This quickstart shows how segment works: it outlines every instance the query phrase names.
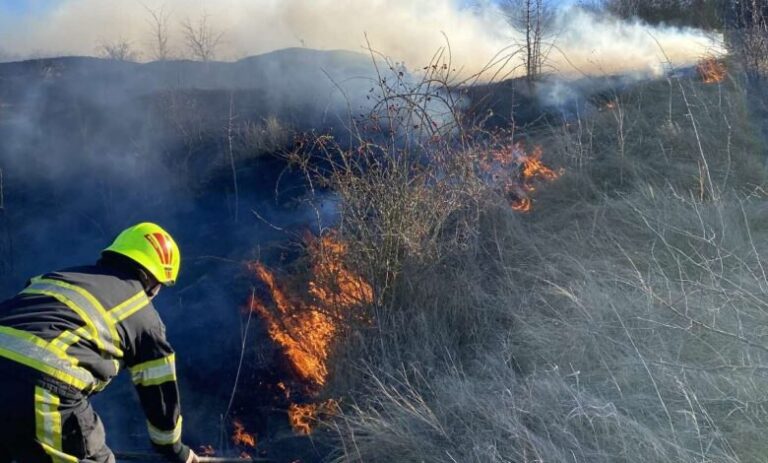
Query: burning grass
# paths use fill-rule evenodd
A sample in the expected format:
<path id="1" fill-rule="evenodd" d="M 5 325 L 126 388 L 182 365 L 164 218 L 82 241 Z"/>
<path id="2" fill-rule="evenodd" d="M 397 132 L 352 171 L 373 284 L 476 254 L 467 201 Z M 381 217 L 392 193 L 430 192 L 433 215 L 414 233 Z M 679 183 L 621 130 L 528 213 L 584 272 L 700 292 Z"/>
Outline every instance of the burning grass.
<path id="1" fill-rule="evenodd" d="M 373 289 L 364 279 L 350 270 L 345 261 L 347 257 L 347 247 L 334 232 L 318 238 L 306 237 L 306 246 L 310 262 L 310 276 L 305 293 L 292 293 L 277 281 L 275 274 L 258 261 L 249 265 L 254 275 L 266 288 L 271 300 L 270 304 L 253 295 L 249 307 L 266 322 L 270 338 L 282 348 L 294 371 L 304 386 L 304 395 L 314 397 L 326 383 L 329 371 L 328 364 L 333 348 L 345 329 L 345 322 L 361 316 L 355 310 L 373 301 Z M 329 400 L 321 403 L 291 404 L 288 410 L 289 420 L 294 430 L 300 434 L 309 435 L 320 417 L 333 414 L 337 407 L 337 401 Z M 283 381 L 277 385 L 289 399 L 292 393 Z"/>
<path id="2" fill-rule="evenodd" d="M 244 447 L 252 448 L 256 448 L 256 438 L 253 434 L 246 432 L 244 425 L 238 420 L 234 420 L 233 425 L 234 429 L 232 437 L 232 442 L 236 445 Z M 211 453 L 213 450 L 211 447 Z"/>
<path id="3" fill-rule="evenodd" d="M 311 262 L 311 278 L 307 285 L 306 294 L 290 294 L 280 285 L 272 272 L 259 261 L 248 265 L 254 274 L 266 287 L 273 303 L 271 307 L 254 295 L 249 306 L 266 321 L 270 337 L 282 347 L 299 377 L 313 387 L 321 387 L 325 384 L 328 373 L 328 361 L 334 342 L 342 329 L 341 325 L 355 308 L 372 302 L 373 294 L 371 286 L 363 279 L 348 269 L 344 262 L 347 250 L 345 245 L 332 234 L 317 239 L 308 237 L 307 246 Z"/>
<path id="4" fill-rule="evenodd" d="M 290 404 L 288 411 L 289 419 L 292 429 L 297 433 L 303 435 L 310 435 L 320 421 L 325 418 L 332 417 L 338 414 L 340 409 L 338 401 L 333 399 L 329 399 L 319 403 L 297 404 Z"/>
<path id="5" fill-rule="evenodd" d="M 715 57 L 708 57 L 699 61 L 696 67 L 696 69 L 703 83 L 707 84 L 722 83 L 727 76 L 727 69 L 723 60 Z"/>
<path id="6" fill-rule="evenodd" d="M 518 212 L 530 212 L 533 208 L 532 194 L 536 191 L 536 184 L 540 182 L 551 182 L 556 180 L 563 174 L 563 170 L 556 172 L 542 163 L 543 149 L 540 145 L 535 146 L 531 152 L 527 153 L 522 142 L 502 144 L 502 146 L 479 152 L 478 166 L 486 181 L 491 187 L 499 190 L 505 197 L 509 198 L 511 208 Z"/>

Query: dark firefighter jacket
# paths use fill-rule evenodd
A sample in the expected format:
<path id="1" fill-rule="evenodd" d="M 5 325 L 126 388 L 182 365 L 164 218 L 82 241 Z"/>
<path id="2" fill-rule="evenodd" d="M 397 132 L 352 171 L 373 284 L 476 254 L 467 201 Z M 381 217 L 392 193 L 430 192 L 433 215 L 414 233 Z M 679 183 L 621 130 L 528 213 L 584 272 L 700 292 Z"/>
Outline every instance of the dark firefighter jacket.
<path id="1" fill-rule="evenodd" d="M 118 266 L 100 264 L 71 268 L 33 278 L 17 296 L 0 303 L 0 355 L 29 367 L 30 373 L 41 379 L 64 383 L 85 397 L 102 390 L 124 368 L 128 368 L 146 416 L 149 436 L 156 448 L 170 457 L 185 459 L 189 449 L 181 443 L 181 417 L 173 349 L 166 339 L 164 326 L 140 282 L 132 272 Z"/>

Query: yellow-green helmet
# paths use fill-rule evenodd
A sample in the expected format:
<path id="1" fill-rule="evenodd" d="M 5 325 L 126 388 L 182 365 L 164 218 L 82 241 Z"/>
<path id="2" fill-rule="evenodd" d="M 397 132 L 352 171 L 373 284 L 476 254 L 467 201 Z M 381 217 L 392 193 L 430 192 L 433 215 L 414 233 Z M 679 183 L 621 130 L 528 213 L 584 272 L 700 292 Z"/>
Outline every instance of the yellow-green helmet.
<path id="1" fill-rule="evenodd" d="M 146 222 L 128 228 L 121 232 L 110 246 L 103 250 L 123 255 L 140 264 L 163 285 L 168 286 L 175 284 L 179 272 L 181 258 L 179 248 L 169 233 L 157 224 Z"/>

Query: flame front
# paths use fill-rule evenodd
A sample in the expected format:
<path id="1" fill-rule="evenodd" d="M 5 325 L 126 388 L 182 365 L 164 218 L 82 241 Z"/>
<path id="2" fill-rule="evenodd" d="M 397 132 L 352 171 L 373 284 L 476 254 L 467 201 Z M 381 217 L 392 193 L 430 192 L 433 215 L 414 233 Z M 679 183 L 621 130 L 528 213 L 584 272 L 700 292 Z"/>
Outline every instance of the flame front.
<path id="1" fill-rule="evenodd" d="M 708 57 L 699 61 L 696 68 L 699 75 L 704 83 L 709 84 L 723 82 L 727 75 L 727 70 L 723 62 L 714 57 Z"/>
<path id="2" fill-rule="evenodd" d="M 328 373 L 328 359 L 334 344 L 341 331 L 341 321 L 352 316 L 351 312 L 355 307 L 373 302 L 373 288 L 361 277 L 350 270 L 344 263 L 348 252 L 347 246 L 333 233 L 319 238 L 307 237 L 307 247 L 311 263 L 311 275 L 304 297 L 289 293 L 286 286 L 278 282 L 274 273 L 260 262 L 250 263 L 249 267 L 266 288 L 272 301 L 270 306 L 253 295 L 249 306 L 266 322 L 269 337 L 281 347 L 298 377 L 305 383 L 308 395 L 316 395 L 320 388 L 326 384 Z M 336 401 L 331 400 L 320 404 L 292 404 L 289 409 L 289 419 L 294 430 L 300 434 L 309 434 L 319 415 L 331 415 L 336 408 Z M 277 387 L 289 398 L 292 393 L 282 381 Z"/>
<path id="3" fill-rule="evenodd" d="M 328 350 L 337 330 L 330 317 L 313 306 L 289 298 L 276 282 L 274 274 L 259 262 L 250 265 L 258 278 L 267 286 L 275 306 L 274 310 L 270 310 L 264 303 L 254 297 L 251 301 L 251 308 L 255 311 L 266 321 L 270 338 L 282 347 L 296 372 L 303 380 L 319 386 L 324 386 L 328 372 L 326 362 Z"/>

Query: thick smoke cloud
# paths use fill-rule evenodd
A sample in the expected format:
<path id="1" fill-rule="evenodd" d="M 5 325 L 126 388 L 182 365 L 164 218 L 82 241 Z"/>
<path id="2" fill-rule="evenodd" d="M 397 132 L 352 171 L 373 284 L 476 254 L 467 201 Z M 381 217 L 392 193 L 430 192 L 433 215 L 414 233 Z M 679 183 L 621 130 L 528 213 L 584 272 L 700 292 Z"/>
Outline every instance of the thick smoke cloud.
<path id="1" fill-rule="evenodd" d="M 51 9 L 22 17 L 0 11 L 0 41 L 9 53 L 16 55 L 67 54 L 93 55 L 100 43 L 127 39 L 147 60 L 151 58 L 149 15 L 146 8 L 169 12 L 172 45 L 177 56 L 184 56 L 185 52 L 179 26 L 181 21 L 208 15 L 210 23 L 225 35 L 217 58 L 232 60 L 281 48 L 299 46 L 318 49 L 335 49 L 364 50 L 366 33 L 373 47 L 389 56 L 414 68 L 424 65 L 438 48 L 445 45 L 445 35 L 450 40 L 454 61 L 468 71 L 479 70 L 501 50 L 520 42 L 521 37 L 509 28 L 504 15 L 494 3 L 488 2 L 468 9 L 457 0 L 367 0 L 223 0 L 219 1 L 157 0 L 138 1 L 64 0 Z M 574 9 L 560 13 L 552 29 L 552 36 L 558 47 L 551 52 L 552 65 L 562 73 L 604 73 L 630 70 L 648 72 L 659 71 L 666 54 L 674 63 L 682 65 L 696 60 L 713 46 L 709 36 L 697 30 L 657 27 L 619 21 Z"/>

